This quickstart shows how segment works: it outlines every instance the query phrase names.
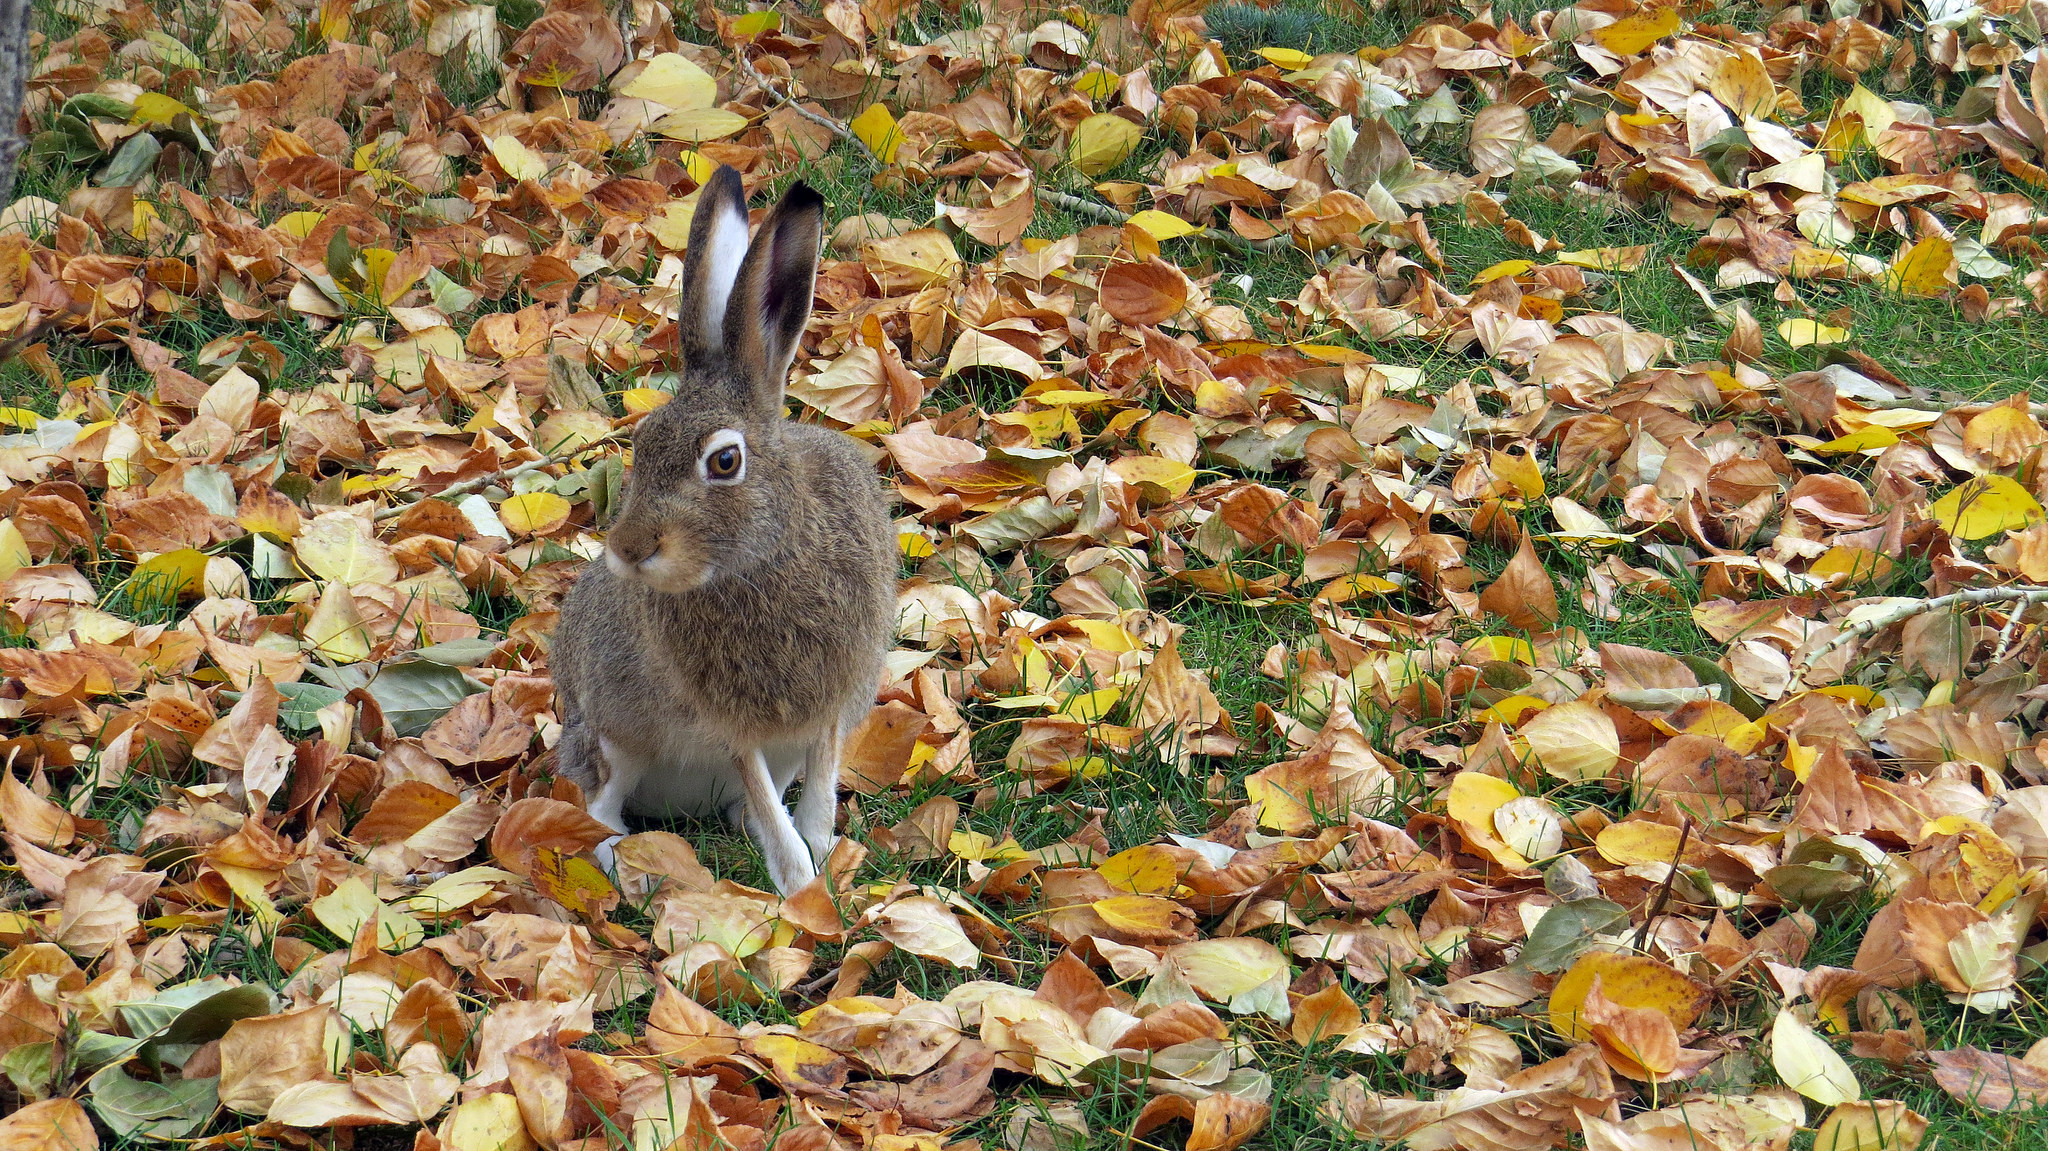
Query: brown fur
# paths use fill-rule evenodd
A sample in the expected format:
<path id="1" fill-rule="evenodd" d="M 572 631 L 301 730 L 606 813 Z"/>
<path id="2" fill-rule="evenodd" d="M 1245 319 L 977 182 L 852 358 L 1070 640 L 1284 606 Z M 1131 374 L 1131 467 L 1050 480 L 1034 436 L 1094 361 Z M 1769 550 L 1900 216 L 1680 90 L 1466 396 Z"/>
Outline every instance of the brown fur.
<path id="1" fill-rule="evenodd" d="M 783 421 L 782 381 L 809 308 L 823 210 L 813 194 L 791 190 L 750 245 L 723 317 L 708 317 L 693 337 L 690 320 L 716 296 L 716 215 L 744 202 L 736 173 L 724 168 L 702 193 L 687 261 L 683 307 L 687 363 L 676 399 L 647 417 L 635 434 L 633 466 L 620 516 L 609 534 L 607 561 L 590 564 L 567 599 L 551 659 L 562 703 L 561 771 L 584 787 L 594 813 L 616 826 L 622 803 L 657 815 L 730 813 L 741 806 L 779 888 L 803 883 L 829 845 L 838 738 L 873 703 L 894 612 L 896 549 L 884 497 L 872 467 L 851 440 L 836 432 Z M 707 445 L 727 428 L 744 436 L 745 479 L 727 486 L 706 482 Z M 792 858 L 789 816 L 780 804 L 798 756 L 807 780 L 797 822 L 810 859 Z M 663 773 L 692 773 L 703 778 L 669 779 Z"/>

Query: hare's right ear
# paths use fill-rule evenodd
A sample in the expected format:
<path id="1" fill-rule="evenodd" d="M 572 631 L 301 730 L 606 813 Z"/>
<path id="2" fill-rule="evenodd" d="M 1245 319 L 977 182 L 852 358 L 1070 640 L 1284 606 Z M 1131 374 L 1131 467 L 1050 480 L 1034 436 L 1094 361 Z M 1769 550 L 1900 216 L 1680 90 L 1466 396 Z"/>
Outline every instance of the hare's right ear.
<path id="1" fill-rule="evenodd" d="M 723 355 L 725 348 L 724 324 L 730 298 L 745 261 L 749 240 L 746 195 L 739 172 L 729 165 L 721 165 L 699 191 L 686 251 L 679 321 L 685 358 L 700 363 Z"/>

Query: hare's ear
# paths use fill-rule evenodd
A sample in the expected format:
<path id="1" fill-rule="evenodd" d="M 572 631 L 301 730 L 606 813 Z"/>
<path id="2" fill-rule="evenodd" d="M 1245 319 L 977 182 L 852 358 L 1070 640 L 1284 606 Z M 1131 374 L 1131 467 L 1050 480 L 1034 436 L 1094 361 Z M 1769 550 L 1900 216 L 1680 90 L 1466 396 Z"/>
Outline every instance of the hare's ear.
<path id="1" fill-rule="evenodd" d="M 745 192 L 738 170 L 722 164 L 701 188 L 692 220 L 685 261 L 680 315 L 685 354 L 698 361 L 723 352 L 725 315 L 748 251 L 748 217 Z"/>
<path id="2" fill-rule="evenodd" d="M 799 181 L 788 190 L 755 237 L 729 304 L 725 322 L 725 346 L 730 363 L 749 378 L 760 406 L 767 412 L 780 411 L 786 374 L 811 313 L 824 216 L 824 202 L 819 193 Z"/>

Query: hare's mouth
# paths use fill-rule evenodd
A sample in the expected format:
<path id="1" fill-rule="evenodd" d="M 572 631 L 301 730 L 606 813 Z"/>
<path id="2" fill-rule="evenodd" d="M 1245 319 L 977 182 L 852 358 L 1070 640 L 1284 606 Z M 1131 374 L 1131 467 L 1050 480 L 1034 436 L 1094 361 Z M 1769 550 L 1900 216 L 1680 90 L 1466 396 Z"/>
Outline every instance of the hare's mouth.
<path id="1" fill-rule="evenodd" d="M 634 563 L 608 547 L 604 556 L 607 567 L 616 577 L 645 585 L 663 593 L 680 594 L 701 588 L 713 578 L 715 568 L 702 553 L 673 539 L 664 539 L 653 553 Z"/>

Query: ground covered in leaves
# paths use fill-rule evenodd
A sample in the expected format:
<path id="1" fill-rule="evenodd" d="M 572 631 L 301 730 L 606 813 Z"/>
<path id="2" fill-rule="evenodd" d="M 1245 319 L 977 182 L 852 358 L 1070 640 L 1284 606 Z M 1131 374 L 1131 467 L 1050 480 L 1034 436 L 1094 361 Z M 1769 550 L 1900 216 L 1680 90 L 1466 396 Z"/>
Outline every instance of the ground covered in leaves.
<path id="1" fill-rule="evenodd" d="M 2048 5 L 2029 3 L 1498 6 L 1133 3 L 1126 8 L 872 0 L 730 8 L 659 3 L 58 0 L 37 10 L 31 155 L 0 225 L 0 608 L 0 1115 L 0 1151 L 153 1145 L 495 1151 L 1335 1147 L 1361 1140 L 1464 1151 L 2044 1147 L 2047 845 L 2048 431 L 2028 395 L 2047 303 Z M 601 871 L 582 794 L 550 771 L 559 726 L 547 661 L 557 606 L 619 502 L 634 421 L 674 397 L 677 285 L 696 189 L 719 162 L 738 166 L 759 203 L 799 176 L 827 192 L 834 222 L 788 410 L 859 438 L 894 491 L 904 563 L 896 644 L 871 717 L 848 739 L 841 844 L 818 883 L 777 898 L 747 840 L 719 826 L 642 827 Z"/>

